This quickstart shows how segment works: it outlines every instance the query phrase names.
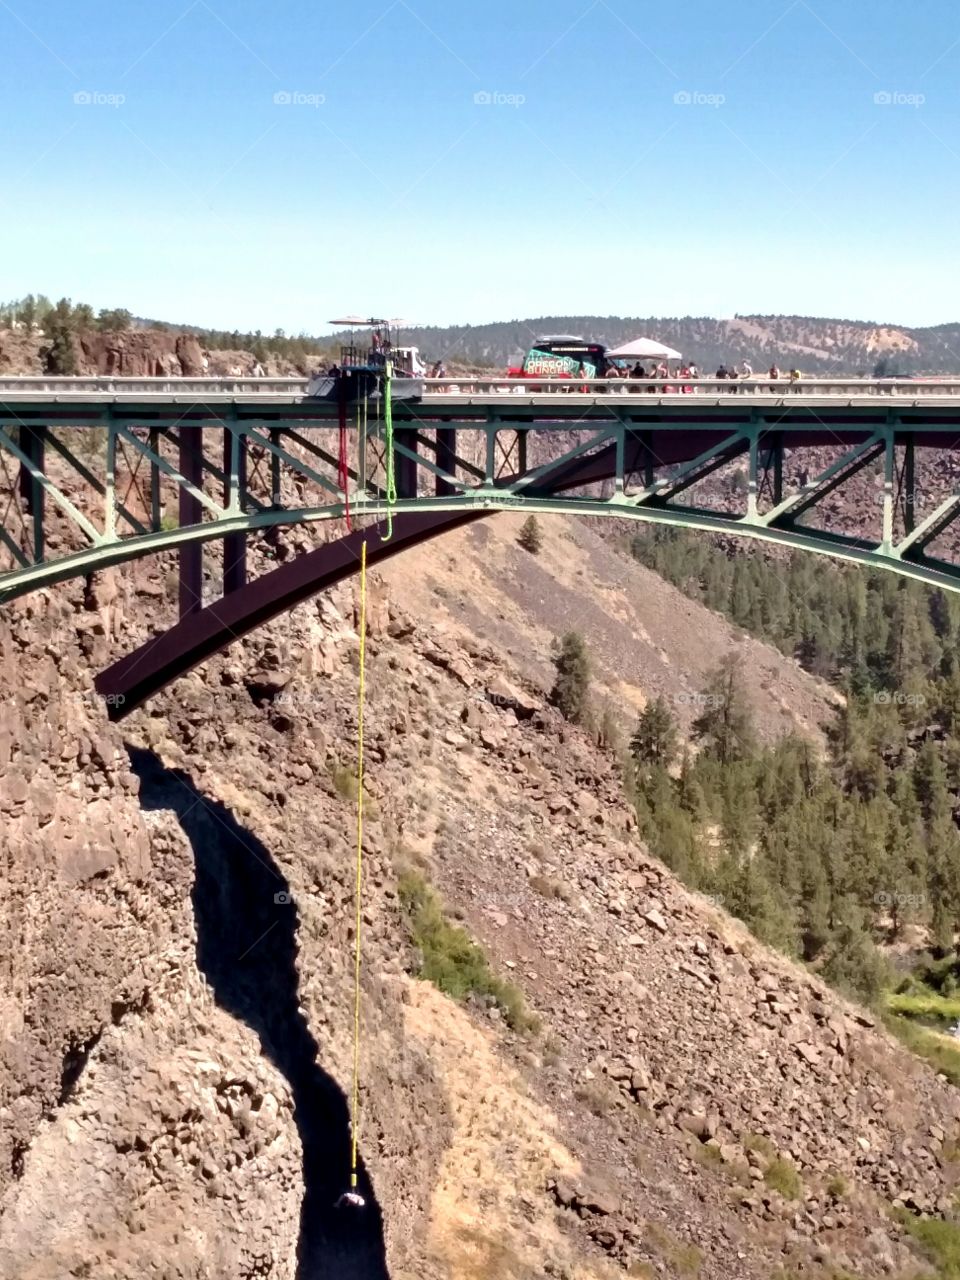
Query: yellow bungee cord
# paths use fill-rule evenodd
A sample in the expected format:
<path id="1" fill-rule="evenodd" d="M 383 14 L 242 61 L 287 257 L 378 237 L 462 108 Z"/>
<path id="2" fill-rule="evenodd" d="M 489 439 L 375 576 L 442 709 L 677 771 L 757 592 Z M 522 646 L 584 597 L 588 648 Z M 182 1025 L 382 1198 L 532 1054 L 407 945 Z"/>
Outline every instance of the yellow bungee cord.
<path id="1" fill-rule="evenodd" d="M 338 1206 L 365 1207 L 365 1200 L 358 1190 L 358 1160 L 360 1109 L 361 974 L 362 948 L 363 834 L 364 802 L 364 720 L 366 689 L 367 575 L 367 540 L 364 534 L 360 557 L 359 646 L 359 670 L 358 691 L 356 849 L 354 945 L 354 1030 L 350 1126 L 351 1130 L 350 1187 L 339 1199 Z M 384 385 L 386 437 L 385 462 L 388 529 L 381 541 L 388 541 L 392 536 L 392 507 L 395 500 L 390 366 L 388 362 Z M 367 404 L 365 395 L 364 402 L 360 446 L 362 458 L 366 442 Z M 358 427 L 361 420 L 358 406 Z"/>

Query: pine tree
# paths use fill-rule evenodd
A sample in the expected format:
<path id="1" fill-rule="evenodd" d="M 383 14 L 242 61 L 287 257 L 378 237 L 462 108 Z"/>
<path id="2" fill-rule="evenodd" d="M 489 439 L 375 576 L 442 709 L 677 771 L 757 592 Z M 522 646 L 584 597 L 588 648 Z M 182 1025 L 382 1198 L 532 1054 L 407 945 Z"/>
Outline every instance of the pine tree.
<path id="1" fill-rule="evenodd" d="M 556 678 L 550 697 L 552 702 L 569 721 L 583 725 L 587 721 L 589 710 L 590 671 L 588 654 L 582 636 L 576 632 L 567 632 L 562 639 L 559 652 L 555 658 Z"/>
<path id="2" fill-rule="evenodd" d="M 74 320 L 72 306 L 68 299 L 61 299 L 48 316 L 45 323 L 45 331 L 48 342 L 46 354 L 46 367 L 49 374 L 68 376 L 73 375 L 77 372 L 77 359 L 74 344 Z"/>
<path id="3" fill-rule="evenodd" d="M 851 897 L 839 900 L 828 950 L 828 957 L 821 971 L 826 980 L 843 991 L 870 1004 L 875 1002 L 886 985 L 888 974 L 886 963 L 869 936 L 861 909 Z"/>
<path id="4" fill-rule="evenodd" d="M 132 314 L 126 309 L 119 308 L 117 309 L 100 309 L 97 320 L 97 328 L 102 331 L 113 332 L 127 331 L 132 320 Z"/>
<path id="5" fill-rule="evenodd" d="M 754 741 L 753 728 L 744 690 L 740 662 L 734 654 L 726 654 L 710 675 L 700 697 L 703 710 L 692 726 L 693 733 L 719 761 L 721 765 L 748 756 L 752 750 Z"/>
<path id="6" fill-rule="evenodd" d="M 543 545 L 543 537 L 541 529 L 535 515 L 531 513 L 525 521 L 520 530 L 518 541 L 522 548 L 532 554 L 539 554 Z"/>
<path id="7" fill-rule="evenodd" d="M 641 770 L 653 765 L 669 768 L 676 758 L 678 744 L 676 726 L 672 715 L 663 696 L 659 695 L 653 702 L 649 702 L 639 716 L 635 730 L 630 742 L 630 751 L 636 767 Z"/>

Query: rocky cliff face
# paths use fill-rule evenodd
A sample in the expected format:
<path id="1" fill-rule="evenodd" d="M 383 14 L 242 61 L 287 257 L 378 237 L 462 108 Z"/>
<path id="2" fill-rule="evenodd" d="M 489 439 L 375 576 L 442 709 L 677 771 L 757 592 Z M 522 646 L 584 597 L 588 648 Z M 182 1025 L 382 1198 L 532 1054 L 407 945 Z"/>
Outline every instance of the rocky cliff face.
<path id="1" fill-rule="evenodd" d="M 941 1213 L 951 1206 L 959 1095 L 806 973 L 757 945 L 714 904 L 688 892 L 640 846 L 611 759 L 544 704 L 547 629 L 530 613 L 531 650 L 505 596 L 480 624 L 457 600 L 440 547 L 403 590 L 374 585 L 370 621 L 360 1147 L 368 1209 L 356 1216 L 332 1208 L 347 1183 L 352 1052 L 353 800 L 357 639 L 352 588 L 306 605 L 195 672 L 117 728 L 91 693 L 91 676 L 112 654 L 142 638 L 164 604 L 159 566 L 129 566 L 101 596 L 69 586 L 18 602 L 0 622 L 5 699 L 0 755 L 3 893 L 0 897 L 0 1277 L 315 1277 L 589 1277 L 699 1274 L 709 1280 L 768 1280 L 780 1265 L 814 1276 L 845 1269 L 865 1278 L 917 1270 L 890 1206 Z M 513 1032 L 485 1002 L 460 1007 L 417 980 L 396 884 L 409 870 L 430 881 L 485 949 L 494 970 L 518 983 L 543 1025 L 537 1033 Z M 511 551 L 479 537 L 458 543 L 459 588 L 482 601 L 481 566 Z"/>
<path id="2" fill-rule="evenodd" d="M 194 335 L 156 329 L 117 332 L 85 331 L 75 336 L 74 345 L 78 376 L 152 377 L 252 376 L 258 362 L 251 352 L 244 350 L 205 350 Z M 0 329 L 0 375 L 42 375 L 45 370 L 45 339 L 38 335 L 28 335 Z M 263 363 L 264 373 L 270 376 L 302 376 L 309 371 L 271 353 Z"/>

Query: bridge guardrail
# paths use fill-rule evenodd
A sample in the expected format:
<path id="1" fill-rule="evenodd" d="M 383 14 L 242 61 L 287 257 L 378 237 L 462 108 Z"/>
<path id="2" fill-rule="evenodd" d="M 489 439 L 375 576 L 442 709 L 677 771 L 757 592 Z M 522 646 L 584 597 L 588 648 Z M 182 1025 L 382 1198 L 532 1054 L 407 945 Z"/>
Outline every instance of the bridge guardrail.
<path id="1" fill-rule="evenodd" d="M 960 377 L 913 379 L 833 378 L 771 379 L 756 375 L 749 379 L 681 378 L 550 379 L 510 378 L 498 375 L 422 379 L 425 396 L 440 395 L 484 396 L 594 394 L 627 395 L 684 395 L 717 397 L 858 396 L 894 396 L 914 399 L 960 396 Z M 306 398 L 309 378 L 193 378 L 65 377 L 26 375 L 0 377 L 0 397 L 36 396 L 92 398 L 196 396 L 198 400 L 269 397 Z"/>

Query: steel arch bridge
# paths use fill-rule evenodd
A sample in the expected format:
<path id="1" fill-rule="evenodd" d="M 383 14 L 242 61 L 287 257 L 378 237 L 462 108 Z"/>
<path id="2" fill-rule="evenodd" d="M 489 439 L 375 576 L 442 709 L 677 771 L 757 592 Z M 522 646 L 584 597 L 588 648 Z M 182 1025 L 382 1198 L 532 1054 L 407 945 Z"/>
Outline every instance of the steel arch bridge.
<path id="1" fill-rule="evenodd" d="M 0 601 L 162 550 L 178 552 L 180 621 L 99 676 L 97 687 L 118 719 L 186 670 L 265 621 L 354 572 L 366 537 L 370 564 L 491 512 L 507 509 L 624 518 L 734 535 L 889 570 L 946 590 L 960 590 L 960 561 L 950 537 L 960 512 L 960 379 L 925 383 L 846 379 L 788 383 L 656 382 L 506 384 L 502 379 L 428 381 L 416 398 L 392 402 L 395 497 L 389 492 L 387 432 L 378 400 L 352 405 L 346 426 L 335 401 L 310 398 L 301 379 L 0 379 Z M 246 549 L 249 536 L 278 527 L 347 519 L 354 531 L 247 582 Z M 222 598 L 204 604 L 204 544 L 222 543 Z M 388 509 L 395 525 L 392 540 L 380 540 Z"/>

